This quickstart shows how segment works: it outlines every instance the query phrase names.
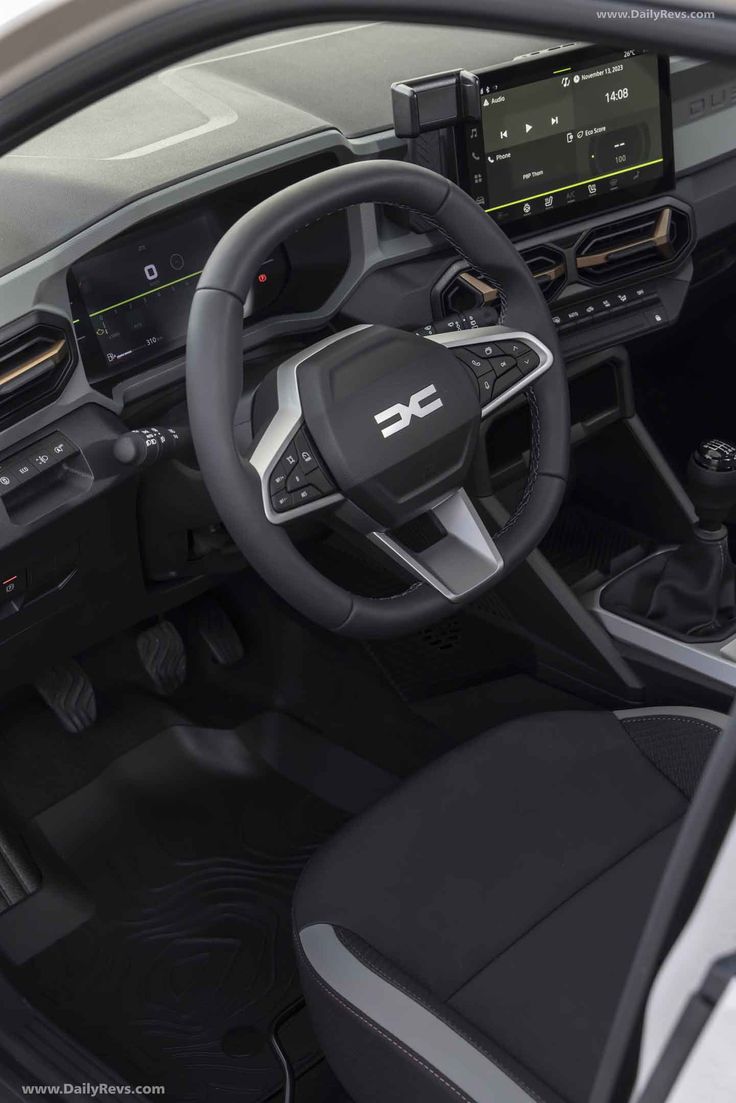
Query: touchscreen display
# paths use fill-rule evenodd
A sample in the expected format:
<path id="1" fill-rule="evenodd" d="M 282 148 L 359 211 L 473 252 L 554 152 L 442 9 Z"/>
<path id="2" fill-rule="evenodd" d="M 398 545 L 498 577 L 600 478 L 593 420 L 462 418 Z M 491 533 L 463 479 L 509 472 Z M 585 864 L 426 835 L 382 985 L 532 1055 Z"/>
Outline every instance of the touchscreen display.
<path id="1" fill-rule="evenodd" d="M 654 54 L 635 50 L 608 52 L 588 49 L 562 52 L 480 74 L 480 122 L 468 124 L 465 131 L 466 185 L 471 195 L 499 223 L 541 223 L 582 216 L 588 211 L 655 193 L 672 182 L 672 142 L 667 63 Z"/>

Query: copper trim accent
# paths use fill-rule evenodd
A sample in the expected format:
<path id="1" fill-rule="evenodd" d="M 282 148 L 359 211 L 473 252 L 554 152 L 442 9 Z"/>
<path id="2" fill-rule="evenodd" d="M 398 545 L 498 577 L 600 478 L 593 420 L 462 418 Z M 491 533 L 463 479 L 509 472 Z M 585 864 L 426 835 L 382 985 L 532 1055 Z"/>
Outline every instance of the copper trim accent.
<path id="1" fill-rule="evenodd" d="M 650 244 L 664 253 L 670 242 L 670 235 L 672 216 L 672 209 L 668 207 L 661 211 L 651 236 L 614 247 L 609 250 L 576 258 L 576 265 L 578 270 L 600 266 L 608 263 L 617 256 Z"/>
<path id="2" fill-rule="evenodd" d="M 468 285 L 470 288 L 481 295 L 483 304 L 488 304 L 496 301 L 499 295 L 498 289 L 493 287 L 484 281 L 468 272 L 461 272 L 458 278 Z"/>
<path id="3" fill-rule="evenodd" d="M 546 270 L 532 274 L 537 282 L 547 278 L 551 282 L 565 275 L 565 265 L 561 263 L 558 265 Z"/>
<path id="4" fill-rule="evenodd" d="M 42 364 L 48 361 L 54 360 L 62 350 L 66 348 L 67 344 L 66 338 L 62 337 L 43 353 L 37 356 L 0 376 L 0 388 Z"/>

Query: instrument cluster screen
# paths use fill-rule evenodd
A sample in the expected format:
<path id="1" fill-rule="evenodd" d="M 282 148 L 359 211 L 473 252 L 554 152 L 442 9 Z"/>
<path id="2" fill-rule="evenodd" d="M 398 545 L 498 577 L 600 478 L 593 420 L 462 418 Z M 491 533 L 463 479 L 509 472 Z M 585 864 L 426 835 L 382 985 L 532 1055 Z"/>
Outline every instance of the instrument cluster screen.
<path id="1" fill-rule="evenodd" d="M 672 128 L 668 61 L 645 51 L 629 50 L 613 53 L 589 49 L 553 51 L 541 58 L 478 74 L 480 86 L 480 120 L 465 125 L 466 189 L 497 222 L 523 231 L 657 193 L 672 184 L 673 173 Z"/>
<path id="2" fill-rule="evenodd" d="M 124 235 L 78 262 L 73 269 L 73 304 L 78 315 L 74 320 L 83 355 L 88 356 L 93 345 L 95 362 L 99 362 L 103 373 L 115 374 L 139 367 L 184 347 L 191 304 L 199 277 L 209 256 L 225 228 L 213 210 L 206 209 L 157 223 Z M 262 264 L 246 307 L 248 314 L 262 309 L 275 299 L 283 288 L 288 267 L 285 255 L 280 251 Z"/>

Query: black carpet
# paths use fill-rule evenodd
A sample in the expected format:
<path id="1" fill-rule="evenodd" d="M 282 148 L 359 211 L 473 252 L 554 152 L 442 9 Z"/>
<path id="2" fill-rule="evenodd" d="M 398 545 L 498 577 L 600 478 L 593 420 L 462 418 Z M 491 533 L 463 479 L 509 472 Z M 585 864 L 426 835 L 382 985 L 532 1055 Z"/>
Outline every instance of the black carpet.
<path id="1" fill-rule="evenodd" d="M 39 1007 L 135 1084 L 162 1084 L 176 1103 L 257 1103 L 279 1092 L 282 1076 L 268 1045 L 269 1025 L 300 993 L 291 944 L 290 901 L 297 877 L 312 852 L 344 821 L 346 815 L 274 772 L 248 749 L 246 738 L 232 731 L 172 727 L 117 759 L 93 781 L 36 817 L 36 823 L 93 898 L 96 910 L 93 918 L 21 968 L 19 982 Z M 303 1012 L 281 1035 L 297 1072 L 309 1068 L 320 1056 Z"/>

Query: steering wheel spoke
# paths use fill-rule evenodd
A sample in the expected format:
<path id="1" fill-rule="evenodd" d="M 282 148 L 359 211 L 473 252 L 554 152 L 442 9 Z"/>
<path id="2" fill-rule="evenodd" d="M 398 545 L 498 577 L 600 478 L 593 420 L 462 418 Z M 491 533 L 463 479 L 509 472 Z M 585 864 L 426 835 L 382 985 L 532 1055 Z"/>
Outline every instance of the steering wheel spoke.
<path id="1" fill-rule="evenodd" d="M 375 531 L 369 534 L 369 539 L 418 579 L 430 585 L 449 601 L 455 603 L 467 601 L 474 592 L 484 589 L 503 566 L 502 556 L 466 492 L 460 488 L 414 521 L 392 531 Z"/>
<path id="2" fill-rule="evenodd" d="M 426 338 L 451 350 L 473 373 L 477 380 L 482 419 L 494 412 L 534 384 L 553 364 L 553 355 L 550 349 L 534 335 L 499 325 L 433 335 Z"/>

